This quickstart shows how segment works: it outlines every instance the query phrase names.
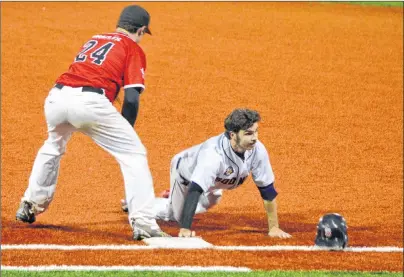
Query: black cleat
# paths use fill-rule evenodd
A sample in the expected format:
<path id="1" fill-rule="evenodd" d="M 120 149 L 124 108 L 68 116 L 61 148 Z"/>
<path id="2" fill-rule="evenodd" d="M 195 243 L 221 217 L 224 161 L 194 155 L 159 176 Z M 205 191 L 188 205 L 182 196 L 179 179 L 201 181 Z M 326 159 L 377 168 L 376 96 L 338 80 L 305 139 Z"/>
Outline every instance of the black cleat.
<path id="1" fill-rule="evenodd" d="M 16 220 L 31 224 L 32 223 L 36 221 L 35 215 L 32 208 L 33 204 L 27 201 L 22 201 L 19 208 L 17 211 L 16 216 Z"/>

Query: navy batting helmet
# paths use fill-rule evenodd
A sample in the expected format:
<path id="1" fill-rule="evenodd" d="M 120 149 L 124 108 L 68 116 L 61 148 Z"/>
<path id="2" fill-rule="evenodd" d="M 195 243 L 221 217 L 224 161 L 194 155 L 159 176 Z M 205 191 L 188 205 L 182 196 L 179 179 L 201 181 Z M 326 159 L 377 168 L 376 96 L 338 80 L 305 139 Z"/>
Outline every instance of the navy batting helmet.
<path id="1" fill-rule="evenodd" d="M 322 217 L 321 217 L 317 226 L 317 234 L 315 240 L 315 245 L 317 246 L 324 247 L 332 249 L 341 249 L 345 248 L 348 244 L 347 225 L 344 217 L 339 214 L 335 213 L 329 213 L 331 214 L 326 214 Z"/>

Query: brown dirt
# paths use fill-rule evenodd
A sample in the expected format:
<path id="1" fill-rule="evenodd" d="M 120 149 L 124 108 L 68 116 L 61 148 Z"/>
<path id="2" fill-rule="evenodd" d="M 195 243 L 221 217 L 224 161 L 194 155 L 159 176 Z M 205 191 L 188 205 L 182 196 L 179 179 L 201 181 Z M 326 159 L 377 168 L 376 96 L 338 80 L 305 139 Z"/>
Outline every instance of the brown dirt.
<path id="1" fill-rule="evenodd" d="M 247 2 L 187 3 L 183 2 L 141 3 L 152 15 L 152 35 L 142 42 L 148 61 L 147 88 L 141 99 L 140 112 L 136 128 L 149 153 L 149 161 L 157 192 L 168 187 L 170 158 L 177 152 L 223 131 L 223 118 L 235 107 L 250 107 L 261 112 L 260 138 L 269 151 L 276 178 L 281 226 L 294 236 L 289 241 L 267 238 L 265 217 L 258 191 L 250 180 L 237 190 L 227 192 L 221 204 L 205 215 L 198 215 L 193 228 L 207 241 L 219 245 L 312 245 L 318 218 L 326 212 L 339 212 L 348 219 L 350 246 L 403 246 L 403 11 L 399 8 L 365 7 L 354 5 L 317 3 Z M 82 135 L 73 136 L 63 160 L 56 196 L 49 210 L 38 218 L 38 222 L 30 226 L 19 224 L 14 221 L 15 212 L 25 188 L 36 153 L 46 137 L 46 126 L 43 113 L 43 101 L 55 80 L 69 65 L 73 56 L 85 41 L 93 34 L 113 30 L 118 16 L 125 3 L 83 3 L 65 2 L 7 3 L 1 2 L 1 120 L 1 194 L 2 244 L 30 243 L 89 244 L 141 244 L 130 240 L 130 231 L 125 215 L 120 212 L 119 201 L 123 193 L 121 173 L 115 160 Z M 70 264 L 109 265 L 123 264 L 174 265 L 223 265 L 246 266 L 256 269 L 314 269 L 392 271 L 402 271 L 403 253 L 371 253 L 241 252 L 187 251 L 191 260 L 185 262 L 181 255 L 185 252 L 159 250 L 140 255 L 136 252 L 94 252 L 2 251 L 2 265 Z M 162 227 L 174 236 L 178 230 L 175 224 L 161 223 Z"/>

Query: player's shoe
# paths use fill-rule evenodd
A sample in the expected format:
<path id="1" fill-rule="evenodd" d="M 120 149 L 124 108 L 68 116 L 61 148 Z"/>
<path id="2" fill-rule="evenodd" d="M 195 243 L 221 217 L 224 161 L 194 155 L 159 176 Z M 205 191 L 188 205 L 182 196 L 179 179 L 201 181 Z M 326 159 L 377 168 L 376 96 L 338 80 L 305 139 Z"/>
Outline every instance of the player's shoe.
<path id="1" fill-rule="evenodd" d="M 138 221 L 136 221 L 132 220 L 133 235 L 133 239 L 136 240 L 142 240 L 147 238 L 156 237 L 171 237 L 170 235 L 162 231 L 157 225 L 153 226 L 144 224 L 142 224 Z"/>
<path id="2" fill-rule="evenodd" d="M 162 191 L 159 196 L 159 197 L 164 198 L 169 198 L 170 194 L 170 190 L 169 189 L 165 189 L 167 190 Z"/>
<path id="3" fill-rule="evenodd" d="M 126 200 L 122 199 L 121 200 L 121 208 L 123 212 L 128 213 L 128 206 L 126 202 Z"/>
<path id="4" fill-rule="evenodd" d="M 17 211 L 16 216 L 16 220 L 21 221 L 27 223 L 34 223 L 36 219 L 35 216 L 33 209 L 33 204 L 27 201 L 22 201 L 19 208 Z"/>

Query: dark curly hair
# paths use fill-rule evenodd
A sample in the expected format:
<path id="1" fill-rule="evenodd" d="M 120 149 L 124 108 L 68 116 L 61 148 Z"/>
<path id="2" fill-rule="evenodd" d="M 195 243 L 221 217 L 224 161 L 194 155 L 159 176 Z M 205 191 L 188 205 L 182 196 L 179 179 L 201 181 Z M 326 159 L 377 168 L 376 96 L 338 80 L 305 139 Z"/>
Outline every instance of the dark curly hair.
<path id="1" fill-rule="evenodd" d="M 230 132 L 234 132 L 237 133 L 241 130 L 246 130 L 251 127 L 254 123 L 259 122 L 261 118 L 258 112 L 254 110 L 239 108 L 241 109 L 236 109 L 231 112 L 227 117 L 224 122 L 225 132 L 226 137 L 230 139 Z"/>

